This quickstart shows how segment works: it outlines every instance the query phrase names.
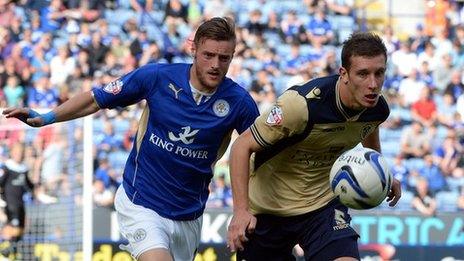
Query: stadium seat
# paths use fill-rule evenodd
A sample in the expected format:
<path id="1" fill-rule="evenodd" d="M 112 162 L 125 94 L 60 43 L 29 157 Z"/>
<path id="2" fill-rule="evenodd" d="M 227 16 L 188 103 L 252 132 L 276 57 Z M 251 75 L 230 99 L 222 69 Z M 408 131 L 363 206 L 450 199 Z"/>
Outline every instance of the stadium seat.
<path id="1" fill-rule="evenodd" d="M 459 195 L 457 192 L 447 191 L 439 191 L 441 192 L 437 192 L 436 196 L 437 206 L 437 210 L 441 211 L 452 212 L 457 211 L 457 199 Z"/>
<path id="2" fill-rule="evenodd" d="M 452 192 L 456 192 L 458 193 L 461 187 L 464 187 L 464 177 L 458 178 L 451 177 L 447 177 L 446 180 L 448 187 Z"/>

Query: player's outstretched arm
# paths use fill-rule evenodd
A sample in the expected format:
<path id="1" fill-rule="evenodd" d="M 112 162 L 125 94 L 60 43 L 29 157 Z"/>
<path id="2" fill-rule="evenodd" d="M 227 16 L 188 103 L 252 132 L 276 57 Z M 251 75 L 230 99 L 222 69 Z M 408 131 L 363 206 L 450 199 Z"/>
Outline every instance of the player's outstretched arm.
<path id="1" fill-rule="evenodd" d="M 250 129 L 248 129 L 238 137 L 232 146 L 231 150 L 230 167 L 231 182 L 233 195 L 233 217 L 228 228 L 228 235 L 227 244 L 231 251 L 234 252 L 239 249 L 243 250 L 243 242 L 249 241 L 245 232 L 252 233 L 256 225 L 256 218 L 249 212 L 248 195 L 249 169 L 249 161 L 252 153 L 261 149 L 261 146 L 256 142 L 251 133 Z"/>
<path id="2" fill-rule="evenodd" d="M 30 108 L 8 108 L 2 111 L 2 114 L 6 116 L 6 118 L 16 118 L 33 127 L 39 127 L 58 122 L 66 121 L 86 116 L 94 113 L 99 110 L 99 106 L 94 100 L 91 91 L 87 91 L 79 94 L 73 97 L 64 103 L 60 105 L 48 113 L 42 114 L 39 113 Z"/>

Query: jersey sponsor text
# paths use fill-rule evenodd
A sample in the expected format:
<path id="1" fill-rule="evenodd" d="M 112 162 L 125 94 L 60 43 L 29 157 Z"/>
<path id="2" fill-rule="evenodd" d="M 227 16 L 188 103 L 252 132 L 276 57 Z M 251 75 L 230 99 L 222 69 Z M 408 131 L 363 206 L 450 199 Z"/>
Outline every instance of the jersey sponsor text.
<path id="1" fill-rule="evenodd" d="M 180 146 L 166 140 L 164 140 L 155 134 L 152 133 L 149 139 L 150 142 L 155 145 L 169 152 L 171 152 L 184 157 L 199 159 L 208 159 L 208 151 L 202 150 L 196 150 Z"/>

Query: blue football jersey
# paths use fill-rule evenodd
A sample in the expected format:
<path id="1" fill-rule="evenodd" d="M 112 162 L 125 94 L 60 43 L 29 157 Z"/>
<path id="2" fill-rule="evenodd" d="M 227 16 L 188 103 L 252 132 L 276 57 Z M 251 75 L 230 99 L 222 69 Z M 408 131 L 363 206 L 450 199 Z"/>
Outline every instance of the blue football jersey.
<path id="1" fill-rule="evenodd" d="M 194 102 L 189 81 L 189 71 L 192 64 L 148 64 L 99 89 L 93 89 L 93 95 L 100 108 L 112 108 L 134 104 L 145 98 L 147 103 L 140 120 L 138 132 L 124 170 L 123 185 L 128 196 L 134 203 L 151 209 L 164 217 L 176 220 L 192 220 L 202 215 L 209 192 L 208 187 L 213 174 L 214 164 L 224 153 L 230 141 L 231 132 L 235 129 L 240 133 L 244 131 L 252 124 L 259 113 L 256 104 L 247 91 L 230 79 L 226 77 L 209 100 L 198 105 Z"/>

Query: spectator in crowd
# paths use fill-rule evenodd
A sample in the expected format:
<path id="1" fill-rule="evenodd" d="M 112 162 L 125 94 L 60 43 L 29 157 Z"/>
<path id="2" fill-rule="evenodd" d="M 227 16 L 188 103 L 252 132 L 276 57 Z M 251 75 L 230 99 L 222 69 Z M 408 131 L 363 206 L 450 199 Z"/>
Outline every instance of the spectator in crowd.
<path id="1" fill-rule="evenodd" d="M 58 90 L 55 86 L 51 84 L 48 75 L 43 75 L 35 82 L 33 87 L 28 88 L 27 95 L 27 105 L 33 108 L 50 108 L 58 104 L 59 97 Z"/>
<path id="2" fill-rule="evenodd" d="M 427 61 L 422 61 L 424 62 L 420 63 L 417 69 L 418 73 L 418 79 L 427 84 L 425 85 L 431 89 L 435 88 L 433 80 L 433 78 L 431 70 L 429 69 L 429 65 Z"/>
<path id="3" fill-rule="evenodd" d="M 411 105 L 411 109 L 412 119 L 421 123 L 426 128 L 431 126 L 435 124 L 437 119 L 437 111 L 436 104 L 433 98 L 433 92 L 429 88 L 425 87 L 420 91 L 419 96 L 419 100 L 415 102 Z"/>
<path id="4" fill-rule="evenodd" d="M 43 49 L 36 46 L 34 49 L 34 56 L 32 57 L 31 64 L 31 71 L 32 75 L 31 82 L 33 83 L 43 77 L 47 77 L 50 73 L 50 66 L 49 62 L 45 59 L 45 54 Z"/>
<path id="5" fill-rule="evenodd" d="M 16 106 L 20 106 L 24 104 L 24 100 L 26 92 L 25 91 L 23 87 L 19 85 L 18 77 L 17 77 L 13 75 L 7 78 L 6 86 L 3 89 L 4 94 L 6 99 L 7 106 L 15 107 Z"/>
<path id="6" fill-rule="evenodd" d="M 400 102 L 402 106 L 407 107 L 411 106 L 414 103 L 419 100 L 419 93 L 423 90 L 421 89 L 427 88 L 426 84 L 418 77 L 418 73 L 416 68 L 413 68 L 408 76 L 402 79 L 399 86 L 398 93 L 400 96 Z"/>
<path id="7" fill-rule="evenodd" d="M 70 56 L 68 46 L 64 45 L 58 47 L 57 55 L 52 58 L 50 62 L 50 83 L 56 86 L 60 86 L 65 83 L 66 79 L 72 74 L 76 66 L 76 62 L 74 57 Z"/>
<path id="8" fill-rule="evenodd" d="M 400 47 L 400 41 L 396 35 L 395 36 L 394 31 L 392 27 L 387 25 L 388 26 L 385 26 L 383 33 L 383 40 L 387 48 L 387 53 L 390 55 L 394 52 L 398 50 Z"/>
<path id="9" fill-rule="evenodd" d="M 334 39 L 334 35 L 331 23 L 327 20 L 325 12 L 323 8 L 317 8 L 313 17 L 306 26 L 305 30 L 307 34 L 307 38 L 311 43 L 316 37 L 320 43 L 325 44 L 332 42 Z"/>
<path id="10" fill-rule="evenodd" d="M 95 170 L 94 179 L 102 181 L 103 184 L 105 189 L 108 189 L 112 191 L 116 191 L 116 189 L 120 186 L 119 182 L 115 176 L 114 170 L 111 166 L 107 158 L 103 158 L 99 160 L 98 164 L 98 168 Z"/>
<path id="11" fill-rule="evenodd" d="M 432 154 L 426 154 L 424 157 L 424 165 L 420 167 L 419 167 L 418 171 L 420 176 L 425 178 L 428 182 L 428 186 L 430 191 L 434 194 L 438 192 L 439 191 L 446 189 L 447 184 L 444 176 L 440 169 L 440 167 L 434 162 Z"/>
<path id="12" fill-rule="evenodd" d="M 400 153 L 404 159 L 416 158 L 421 158 L 427 154 L 431 150 L 428 138 L 423 129 L 423 125 L 417 121 L 413 121 L 410 126 L 405 128 L 402 133 L 400 143 Z"/>
<path id="13" fill-rule="evenodd" d="M 392 174 L 394 178 L 400 181 L 401 185 L 404 190 L 409 190 L 408 183 L 409 177 L 409 173 L 410 175 L 408 168 L 405 166 L 404 159 L 401 154 L 397 154 L 394 159 L 392 165 L 390 169 Z"/>
<path id="14" fill-rule="evenodd" d="M 95 179 L 93 183 L 93 199 L 96 206 L 101 207 L 106 207 L 111 208 L 113 207 L 114 197 L 114 192 L 107 188 L 102 180 L 98 179 Z"/>
<path id="15" fill-rule="evenodd" d="M 290 45 L 290 54 L 286 57 L 285 57 L 283 69 L 286 74 L 291 75 L 296 75 L 301 67 L 304 67 L 308 61 L 308 57 L 305 57 L 307 56 L 301 54 L 301 45 L 297 42 L 295 42 Z"/>
<path id="16" fill-rule="evenodd" d="M 23 197 L 28 191 L 32 191 L 34 187 L 28 176 L 28 168 L 24 163 L 24 144 L 16 143 L 10 149 L 10 157 L 0 169 L 0 190 L 2 198 L 6 202 L 5 211 L 8 220 L 1 230 L 1 235 L 3 239 L 9 243 L 9 247 L 1 251 L 1 254 L 6 257 L 10 257 L 11 253 L 13 256 L 13 260 L 16 260 L 17 247 L 17 243 L 22 237 L 24 232 L 26 215 Z"/>
<path id="17" fill-rule="evenodd" d="M 431 216 L 435 215 L 437 207 L 437 203 L 435 198 L 429 189 L 429 185 L 427 179 L 423 177 L 419 177 L 416 182 L 413 200 L 412 200 L 411 204 L 414 209 L 418 211 L 422 214 L 426 216 Z"/>
<path id="18" fill-rule="evenodd" d="M 444 176 L 449 176 L 447 177 L 456 176 L 452 173 L 458 173 L 462 167 L 458 165 L 461 161 L 463 153 L 463 149 L 462 145 L 458 142 L 456 132 L 452 129 L 444 140 L 440 147 L 436 148 L 434 155 L 435 159 L 434 160 L 439 167 Z"/>
<path id="19" fill-rule="evenodd" d="M 226 184 L 225 178 L 224 174 L 221 174 L 210 184 L 211 192 L 208 203 L 207 202 L 207 207 L 212 208 L 219 208 L 232 207 L 233 204 L 232 199 L 232 192 L 230 186 Z"/>
<path id="20" fill-rule="evenodd" d="M 45 193 L 53 196 L 58 195 L 60 189 L 59 185 L 63 178 L 64 164 L 65 150 L 67 141 L 61 132 L 63 131 L 59 128 L 57 128 L 52 130 L 52 132 L 48 142 L 44 142 L 44 147 L 43 152 L 40 158 L 41 162 L 41 166 L 40 181 L 43 185 L 45 189 Z"/>
<path id="21" fill-rule="evenodd" d="M 252 81 L 249 91 L 251 95 L 257 104 L 260 111 L 261 112 L 265 111 L 270 108 L 276 99 L 276 95 L 274 87 L 271 81 L 269 73 L 265 70 L 257 71 L 256 79 Z"/>
<path id="22" fill-rule="evenodd" d="M 248 35 L 261 35 L 267 30 L 267 26 L 266 25 L 263 21 L 263 15 L 260 9 L 255 9 L 251 11 L 250 10 L 250 15 L 249 20 L 245 23 L 244 28 L 247 36 Z"/>
<path id="23" fill-rule="evenodd" d="M 435 69 L 432 74 L 434 83 L 436 88 L 440 93 L 444 92 L 449 82 L 452 77 L 453 68 L 452 59 L 451 55 L 449 53 L 445 53 L 440 56 L 439 55 L 440 59 Z"/>
<path id="24" fill-rule="evenodd" d="M 89 45 L 88 44 L 87 49 L 89 56 L 89 63 L 91 71 L 91 75 L 92 74 L 103 64 L 106 54 L 109 50 L 109 48 L 102 43 L 102 40 L 100 32 L 94 32 L 91 37 L 91 41 Z"/>
<path id="25" fill-rule="evenodd" d="M 419 23 L 420 24 L 417 24 L 415 29 L 415 33 L 409 35 L 409 41 L 411 44 L 411 48 L 415 53 L 419 54 L 425 50 L 426 44 L 430 41 L 430 37 L 426 32 L 423 25 Z"/>
<path id="26" fill-rule="evenodd" d="M 178 0 L 168 0 L 165 7 L 164 14 L 165 14 L 164 21 L 169 20 L 173 22 L 176 27 L 180 25 L 188 22 L 188 6 L 183 4 L 182 1 Z"/>
<path id="27" fill-rule="evenodd" d="M 404 77 L 407 77 L 411 75 L 412 71 L 417 69 L 418 59 L 417 60 L 417 55 L 413 52 L 411 50 L 410 45 L 411 44 L 406 41 L 402 41 L 401 43 L 400 41 L 400 48 L 392 53 L 391 56 L 391 63 L 397 68 L 400 75 Z"/>
<path id="28" fill-rule="evenodd" d="M 438 98 L 442 100 L 441 101 L 438 105 L 437 110 L 437 117 L 438 123 L 446 127 L 453 127 L 454 123 L 456 122 L 455 115 L 456 113 L 457 115 L 457 110 L 455 100 L 451 93 L 446 93 L 440 98 L 441 97 Z"/>
<path id="29" fill-rule="evenodd" d="M 462 79 L 462 74 L 461 70 L 457 69 L 454 69 L 451 74 L 450 80 L 449 81 L 444 90 L 444 95 L 449 94 L 453 99 L 453 103 L 456 102 L 459 96 L 464 93 L 464 85 Z"/>
<path id="30" fill-rule="evenodd" d="M 280 28 L 281 36 L 282 40 L 287 44 L 297 43 L 299 44 L 307 42 L 307 38 L 306 33 L 304 26 L 302 22 L 294 10 L 289 10 L 285 15 L 280 24 Z"/>
<path id="31" fill-rule="evenodd" d="M 96 136 L 97 158 L 99 159 L 107 157 L 110 152 L 115 150 L 118 148 L 122 147 L 122 143 L 123 141 L 119 138 L 121 137 L 116 136 L 115 133 L 113 124 L 109 121 L 105 121 L 103 124 L 103 132 L 97 138 Z"/>

